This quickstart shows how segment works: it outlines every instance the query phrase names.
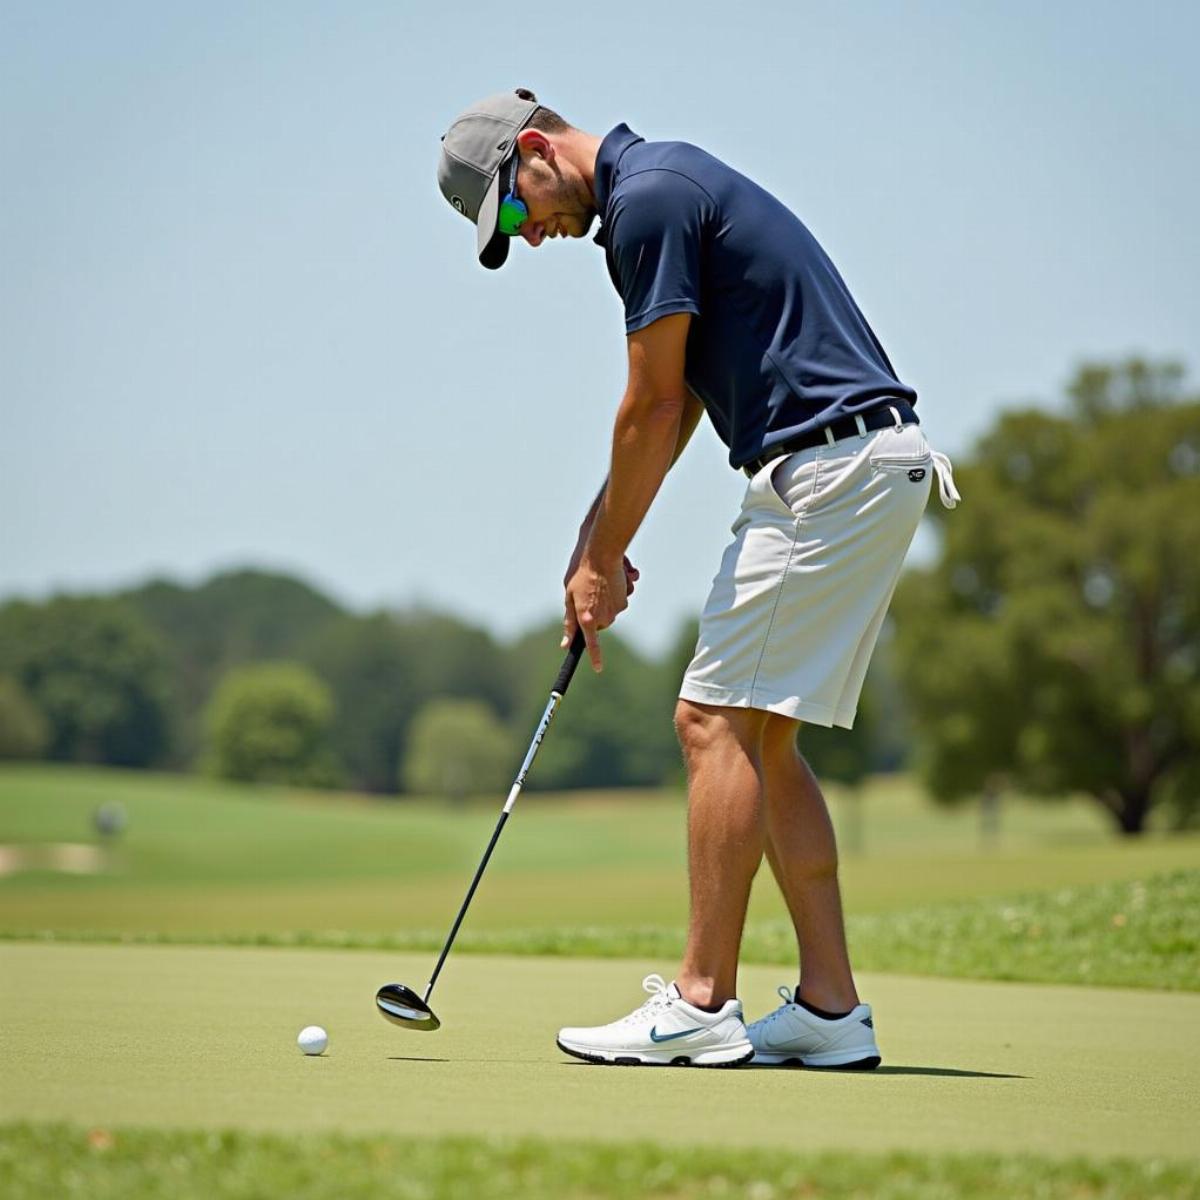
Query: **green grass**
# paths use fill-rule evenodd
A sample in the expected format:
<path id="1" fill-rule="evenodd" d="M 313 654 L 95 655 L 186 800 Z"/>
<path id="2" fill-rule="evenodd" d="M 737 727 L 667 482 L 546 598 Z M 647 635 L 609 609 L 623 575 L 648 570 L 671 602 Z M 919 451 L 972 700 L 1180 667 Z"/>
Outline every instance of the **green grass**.
<path id="1" fill-rule="evenodd" d="M 1019 896 L 1013 899 L 966 902 L 926 907 L 903 913 L 852 917 L 851 934 L 855 959 L 868 969 L 947 976 L 1173 989 L 1200 990 L 1200 869 L 1117 883 L 1108 883 Z"/>
<path id="2" fill-rule="evenodd" d="M 357 798 L 230 786 L 192 777 L 42 766 L 0 768 L 0 844 L 19 856 L 48 843 L 93 841 L 90 815 L 100 801 L 119 799 L 130 812 L 128 835 L 103 855 L 100 873 L 79 876 L 34 869 L 0 875 L 0 937 L 323 946 L 433 950 L 439 946 L 496 818 L 495 801 L 455 809 L 427 802 L 379 803 Z M 973 812 L 935 809 L 903 778 L 875 781 L 859 806 L 835 791 L 830 800 L 846 847 L 842 873 L 851 942 L 859 967 L 913 973 L 1196 989 L 1200 981 L 1194 913 L 1200 900 L 1200 837 L 1153 835 L 1134 842 L 1113 837 L 1095 810 L 1079 802 L 1009 804 L 998 843 L 982 844 Z M 465 952 L 674 958 L 679 953 L 686 910 L 683 798 L 674 792 L 526 796 L 500 845 L 458 945 Z M 791 964 L 794 954 L 790 925 L 767 872 L 756 883 L 745 944 L 746 961 Z"/>
<path id="3" fill-rule="evenodd" d="M 566 1060 L 553 1045 L 557 1025 L 607 1020 L 639 1003 L 641 974 L 671 970 L 680 949 L 686 897 L 683 796 L 668 792 L 523 797 L 463 933 L 448 965 L 435 1002 L 445 1026 L 436 1036 L 402 1034 L 377 1018 L 370 996 L 388 978 L 421 986 L 497 815 L 499 797 L 458 810 L 427 802 L 384 803 L 133 772 L 0 767 L 0 862 L 43 866 L 0 873 L 0 1007 L 4 1020 L 0 1195 L 16 1197 L 371 1196 L 802 1197 L 1178 1197 L 1200 1194 L 1192 1095 L 1200 1069 L 1200 972 L 1200 838 L 1153 835 L 1131 843 L 1113 837 L 1096 811 L 1081 803 L 1008 805 L 999 841 L 982 844 L 974 812 L 933 809 L 906 780 L 876 781 L 860 807 L 834 791 L 851 939 L 863 993 L 874 1005 L 885 1067 L 870 1076 L 746 1068 L 731 1072 L 605 1070 Z M 781 903 L 765 871 L 756 885 L 739 988 L 751 1019 L 775 1004 L 774 985 L 792 979 L 794 950 Z M 51 843 L 95 843 L 89 816 L 100 801 L 125 803 L 131 828 L 88 875 L 49 870 Z M 331 1031 L 329 1054 L 304 1060 L 294 1048 L 295 1031 L 316 1021 Z M 237 943 L 231 946 L 77 944 L 78 940 Z M 1087 989 L 968 979 L 1087 982 Z"/>
<path id="4" fill-rule="evenodd" d="M 1200 871 L 1180 871 L 1161 876 L 996 899 L 937 905 L 903 912 L 849 917 L 847 930 L 854 960 L 859 969 L 964 978 L 975 978 L 1200 991 Z M 634 957 L 678 958 L 685 937 L 682 928 L 578 926 L 506 931 L 463 931 L 455 945 L 459 953 L 621 958 Z M 92 932 L 0 932 L 0 940 L 61 940 L 155 944 L 215 944 L 438 952 L 446 930 L 402 931 L 385 935 L 330 931 L 225 935 Z M 796 952 L 790 923 L 780 919 L 749 923 L 743 943 L 743 962 L 794 966 Z"/>
<path id="5" fill-rule="evenodd" d="M 1015 1151 L 1057 1158 L 1195 1159 L 1195 1081 L 1200 1072 L 1200 995 L 861 974 L 860 987 L 873 1006 L 885 1066 L 872 1074 L 748 1068 L 727 1071 L 597 1068 L 562 1055 L 553 1041 L 558 1026 L 610 1020 L 644 999 L 639 980 L 662 961 L 473 957 L 451 958 L 434 997 L 443 1028 L 433 1035 L 398 1031 L 374 1012 L 373 990 L 391 978 L 421 987 L 432 958 L 357 952 L 0 943 L 0 1010 L 4 1015 L 4 1068 L 0 1121 L 69 1122 L 77 1125 L 321 1135 L 337 1133 L 629 1143 L 815 1153 L 1009 1154 Z M 775 1006 L 776 968 L 745 967 L 739 993 L 752 1019 Z M 332 1039 L 325 1057 L 303 1058 L 295 1046 L 296 1031 L 310 1022 L 324 1025 Z"/>
<path id="6" fill-rule="evenodd" d="M 734 1152 L 709 1148 L 672 1150 L 641 1142 L 610 1146 L 527 1138 L 514 1143 L 458 1138 L 251 1135 L 233 1132 L 80 1129 L 69 1125 L 19 1125 L 0 1128 L 0 1179 L 10 1200 L 83 1197 L 87 1200 L 196 1200 L 290 1196 L 300 1200 L 348 1200 L 386 1196 L 404 1200 L 559 1200 L 570 1197 L 622 1200 L 744 1197 L 750 1200 L 1010 1200 L 1015 1196 L 1046 1200 L 1186 1199 L 1200 1191 L 1200 1169 L 1195 1164 L 1164 1161 L 1055 1161 L 1033 1156 L 874 1154 L 829 1153 L 810 1155 Z"/>

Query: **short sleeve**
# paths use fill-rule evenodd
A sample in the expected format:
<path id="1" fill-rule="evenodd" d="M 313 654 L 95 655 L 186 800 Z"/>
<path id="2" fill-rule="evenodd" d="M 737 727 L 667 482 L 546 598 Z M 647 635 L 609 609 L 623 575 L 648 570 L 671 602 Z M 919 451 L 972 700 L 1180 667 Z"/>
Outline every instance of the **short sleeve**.
<path id="1" fill-rule="evenodd" d="M 626 334 L 634 333 L 662 317 L 677 313 L 700 314 L 700 272 L 702 240 L 712 203 L 704 189 L 684 175 L 663 168 L 643 171 L 623 182 L 614 197 L 609 240 L 613 278 L 624 302 Z"/>

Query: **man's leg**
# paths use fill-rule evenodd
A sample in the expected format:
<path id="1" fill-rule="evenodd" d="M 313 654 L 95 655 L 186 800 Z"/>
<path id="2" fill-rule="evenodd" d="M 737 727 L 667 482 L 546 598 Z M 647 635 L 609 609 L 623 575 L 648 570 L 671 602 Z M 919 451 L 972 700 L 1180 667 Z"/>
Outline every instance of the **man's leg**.
<path id="1" fill-rule="evenodd" d="M 831 1014 L 847 1012 L 859 1003 L 849 962 L 837 874 L 838 862 L 833 826 L 819 784 L 795 746 L 799 722 L 771 713 L 764 722 L 761 757 L 764 787 L 768 859 L 785 899 L 795 927 L 801 963 L 800 996 L 808 1003 Z"/>
<path id="2" fill-rule="evenodd" d="M 673 987 L 652 974 L 642 984 L 652 997 L 629 1015 L 604 1026 L 570 1027 L 560 1030 L 557 1045 L 567 1053 L 587 1060 L 621 1064 L 680 1063 L 702 1066 L 738 1066 L 755 1055 L 735 992 L 738 953 L 751 882 L 761 860 L 765 841 L 760 756 L 761 735 L 765 712 L 717 707 L 679 701 L 675 720 L 689 770 L 689 861 L 691 888 L 691 920 L 685 959 Z"/>
<path id="3" fill-rule="evenodd" d="M 676 727 L 688 771 L 690 915 L 688 938 L 683 963 L 676 981 L 682 995 L 695 1005 L 706 1007 L 722 1004 L 736 995 L 737 960 L 751 884 L 762 858 L 765 840 L 761 746 L 762 731 L 768 714 L 759 710 L 710 706 L 681 699 L 676 710 Z"/>

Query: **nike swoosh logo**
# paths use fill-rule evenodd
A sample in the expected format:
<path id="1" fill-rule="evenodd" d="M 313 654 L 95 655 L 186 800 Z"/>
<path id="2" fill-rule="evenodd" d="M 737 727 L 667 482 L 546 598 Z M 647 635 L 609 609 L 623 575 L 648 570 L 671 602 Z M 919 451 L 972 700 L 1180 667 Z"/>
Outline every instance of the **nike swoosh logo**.
<path id="1" fill-rule="evenodd" d="M 659 1035 L 656 1030 L 656 1025 L 651 1030 L 649 1036 L 653 1042 L 659 1043 L 679 1038 L 698 1032 L 702 1032 L 702 1027 L 698 1027 L 674 1033 Z"/>

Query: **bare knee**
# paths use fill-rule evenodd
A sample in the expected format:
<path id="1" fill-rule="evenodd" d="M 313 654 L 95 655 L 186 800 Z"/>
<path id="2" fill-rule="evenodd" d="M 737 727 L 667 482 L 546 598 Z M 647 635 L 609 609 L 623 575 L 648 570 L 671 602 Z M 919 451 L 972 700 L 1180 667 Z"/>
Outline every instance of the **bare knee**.
<path id="1" fill-rule="evenodd" d="M 711 710 L 681 699 L 676 706 L 674 720 L 676 735 L 686 760 L 710 749 L 722 736 L 719 719 Z"/>
<path id="2" fill-rule="evenodd" d="M 719 752 L 743 752 L 757 762 L 762 731 L 763 715 L 755 710 L 726 708 L 696 704 L 686 700 L 680 700 L 676 707 L 674 721 L 677 736 L 686 761 L 690 764 L 699 758 Z"/>

